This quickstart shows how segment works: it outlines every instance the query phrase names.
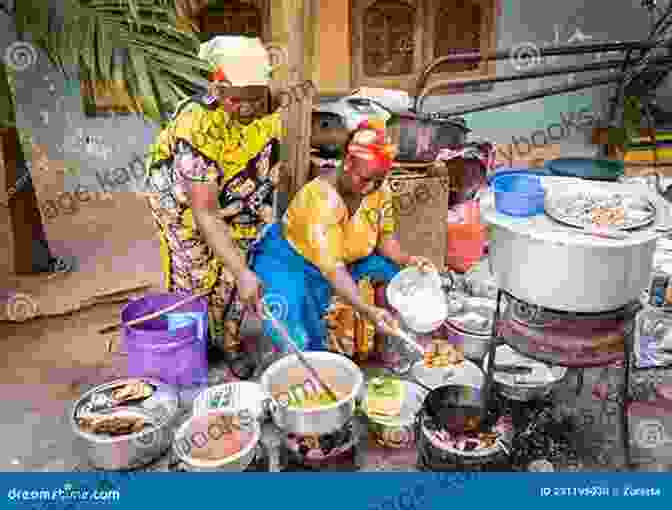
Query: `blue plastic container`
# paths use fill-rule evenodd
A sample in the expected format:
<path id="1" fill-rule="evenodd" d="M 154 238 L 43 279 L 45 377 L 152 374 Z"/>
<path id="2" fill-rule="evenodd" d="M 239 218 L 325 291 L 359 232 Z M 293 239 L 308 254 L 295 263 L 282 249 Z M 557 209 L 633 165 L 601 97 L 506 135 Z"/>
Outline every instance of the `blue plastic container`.
<path id="1" fill-rule="evenodd" d="M 498 212 L 512 216 L 519 217 L 529 217 L 544 213 L 544 205 L 545 191 L 541 184 L 541 180 L 539 176 L 522 173 L 507 173 L 502 175 L 497 175 L 492 182 L 495 196 L 495 207 Z"/>
<path id="2" fill-rule="evenodd" d="M 535 169 L 526 169 L 528 168 L 518 169 L 510 167 L 500 167 L 496 172 L 488 178 L 488 184 L 492 185 L 493 181 L 499 177 L 507 175 L 515 175 L 544 176 L 549 176 L 553 174 L 549 170 L 545 168 Z"/>

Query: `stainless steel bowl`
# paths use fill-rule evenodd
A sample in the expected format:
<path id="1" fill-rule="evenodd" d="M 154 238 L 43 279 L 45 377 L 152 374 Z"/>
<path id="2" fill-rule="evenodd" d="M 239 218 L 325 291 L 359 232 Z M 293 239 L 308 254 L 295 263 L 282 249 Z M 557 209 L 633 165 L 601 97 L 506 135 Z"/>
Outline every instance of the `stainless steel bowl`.
<path id="1" fill-rule="evenodd" d="M 453 294 L 449 298 L 448 305 L 450 314 L 447 319 L 445 327 L 450 334 L 460 337 L 463 341 L 465 358 L 479 363 L 487 353 L 491 342 L 492 323 L 496 307 L 496 302 L 490 299 Z"/>
<path id="2" fill-rule="evenodd" d="M 172 387 L 158 380 L 149 378 L 129 378 L 114 381 L 95 387 L 87 392 L 75 402 L 70 414 L 71 427 L 79 443 L 84 447 L 90 464 L 96 468 L 106 470 L 130 470 L 150 464 L 166 453 L 173 439 L 173 427 L 179 410 L 179 399 L 177 391 Z M 150 397 L 136 404 L 104 410 L 100 414 L 116 414 L 140 416 L 149 424 L 142 431 L 132 434 L 114 437 L 88 433 L 79 427 L 77 420 L 91 403 L 92 396 L 102 394 L 108 394 L 121 383 L 139 379 L 154 387 L 155 391 Z"/>
<path id="3" fill-rule="evenodd" d="M 496 365 L 525 365 L 536 367 L 545 366 L 539 372 L 544 374 L 544 382 L 516 382 L 513 375 L 495 373 L 493 377 L 497 391 L 503 396 L 512 400 L 525 402 L 546 397 L 566 376 L 568 372 L 567 367 L 553 366 L 532 360 L 517 353 L 508 346 L 501 346 L 496 349 Z M 483 368 L 487 373 L 489 360 L 486 354 L 483 363 Z M 534 378 L 538 372 L 533 371 L 530 377 Z"/>
<path id="4" fill-rule="evenodd" d="M 335 403 L 322 407 L 311 409 L 304 409 L 289 407 L 286 402 L 278 402 L 274 400 L 270 410 L 274 423 L 285 432 L 301 435 L 323 435 L 337 431 L 350 421 L 354 413 L 356 405 L 356 398 L 361 392 L 364 379 L 362 372 L 354 363 L 344 356 L 327 352 L 304 352 L 304 356 L 319 374 L 328 374 L 328 380 L 343 388 L 350 388 L 349 395 Z M 263 373 L 260 382 L 262 389 L 270 395 L 274 395 L 273 390 L 287 391 L 289 387 L 288 374 L 292 371 L 307 372 L 296 355 L 290 355 L 275 362 Z"/>
<path id="5" fill-rule="evenodd" d="M 173 444 L 173 451 L 180 462 L 180 466 L 186 471 L 193 472 L 244 472 L 254 460 L 258 452 L 261 433 L 261 428 L 258 420 L 250 419 L 244 423 L 243 427 L 249 427 L 253 435 L 252 440 L 238 453 L 229 457 L 219 460 L 208 461 L 193 458 L 190 454 L 193 447 L 190 434 L 194 418 L 205 418 L 203 414 L 190 417 L 180 426 L 175 434 L 175 440 Z M 239 411 L 231 409 L 217 409 L 206 412 L 206 416 L 221 416 L 238 417 Z"/>

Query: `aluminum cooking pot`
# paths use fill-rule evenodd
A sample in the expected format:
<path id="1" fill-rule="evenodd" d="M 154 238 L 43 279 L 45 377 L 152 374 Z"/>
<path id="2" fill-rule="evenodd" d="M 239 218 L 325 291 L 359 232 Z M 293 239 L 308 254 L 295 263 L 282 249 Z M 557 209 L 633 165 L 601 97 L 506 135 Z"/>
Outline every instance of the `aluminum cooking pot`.
<path id="1" fill-rule="evenodd" d="M 325 435 L 339 430 L 352 419 L 356 406 L 356 398 L 361 393 L 364 380 L 362 372 L 352 361 L 342 355 L 326 352 L 304 352 L 304 356 L 320 375 L 325 377 L 327 384 L 332 384 L 337 392 L 341 388 L 349 390 L 348 394 L 338 402 L 317 408 L 307 409 L 292 407 L 285 402 L 272 398 L 270 408 L 271 415 L 275 424 L 285 432 L 300 435 Z M 308 373 L 296 355 L 289 355 L 273 363 L 262 375 L 260 381 L 263 390 L 274 397 L 290 390 L 290 380 L 289 375 L 293 372 L 305 373 L 308 378 Z"/>
<path id="2" fill-rule="evenodd" d="M 491 270 L 499 287 L 522 301 L 549 309 L 569 312 L 598 313 L 617 310 L 638 299 L 649 282 L 658 236 L 655 225 L 625 233 L 624 239 L 605 239 L 586 234 L 578 229 L 562 225 L 545 215 L 522 219 L 511 218 L 495 211 L 493 193 L 488 193 L 481 199 L 481 216 L 490 227 L 491 237 L 489 251 Z M 544 186 L 551 195 L 556 191 L 562 192 L 577 185 L 581 191 L 595 187 L 586 181 L 557 177 L 542 177 Z M 599 189 L 629 192 L 628 186 L 603 182 L 599 184 Z M 649 193 L 648 197 L 658 205 L 661 200 Z"/>
<path id="3" fill-rule="evenodd" d="M 85 446 L 87 458 L 93 467 L 105 470 L 124 470 L 135 469 L 151 463 L 161 457 L 169 448 L 173 438 L 173 427 L 178 416 L 179 404 L 178 394 L 173 387 L 155 379 L 140 378 L 156 390 L 151 397 L 132 405 L 126 405 L 100 411 L 101 413 L 123 416 L 131 415 L 143 418 L 147 424 L 143 430 L 136 433 L 114 437 L 90 433 L 81 429 L 76 419 L 83 414 L 95 395 L 108 394 L 121 383 L 139 378 L 118 380 L 92 388 L 76 401 L 70 414 L 70 423 L 77 440 Z"/>

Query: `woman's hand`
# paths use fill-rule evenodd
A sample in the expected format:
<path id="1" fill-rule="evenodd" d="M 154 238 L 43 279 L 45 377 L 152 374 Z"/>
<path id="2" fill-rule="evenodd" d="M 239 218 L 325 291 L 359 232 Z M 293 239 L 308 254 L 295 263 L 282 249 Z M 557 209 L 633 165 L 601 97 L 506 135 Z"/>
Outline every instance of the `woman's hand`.
<path id="1" fill-rule="evenodd" d="M 374 325 L 377 332 L 387 336 L 397 336 L 400 328 L 398 321 L 393 317 L 391 313 L 384 309 L 373 306 L 367 307 L 367 317 Z"/>
<path id="2" fill-rule="evenodd" d="M 263 286 L 261 282 L 254 272 L 248 269 L 242 271 L 237 279 L 237 289 L 239 297 L 242 303 L 255 310 L 260 314 L 263 314 L 262 304 Z"/>
<path id="3" fill-rule="evenodd" d="M 408 260 L 407 266 L 413 267 L 417 267 L 420 271 L 424 272 L 428 272 L 437 271 L 436 267 L 431 260 L 425 257 L 419 256 L 411 256 Z"/>

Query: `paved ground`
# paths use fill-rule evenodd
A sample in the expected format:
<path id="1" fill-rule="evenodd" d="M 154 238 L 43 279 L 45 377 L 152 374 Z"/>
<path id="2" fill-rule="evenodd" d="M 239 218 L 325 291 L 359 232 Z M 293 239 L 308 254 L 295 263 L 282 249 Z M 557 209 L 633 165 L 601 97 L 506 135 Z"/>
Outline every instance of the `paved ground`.
<path id="1" fill-rule="evenodd" d="M 46 318 L 22 324 L 0 323 L 0 336 L 3 340 L 3 363 L 0 367 L 0 397 L 4 403 L 0 422 L 0 471 L 70 471 L 85 466 L 84 458 L 74 444 L 68 417 L 69 409 L 77 395 L 90 386 L 123 374 L 123 359 L 106 354 L 103 339 L 95 333 L 96 325 L 110 323 L 118 313 L 118 305 L 103 305 L 70 316 Z M 578 398 L 574 395 L 571 380 L 557 398 L 560 404 L 588 421 L 582 470 L 617 470 L 623 461 L 618 423 L 617 404 L 607 402 L 605 411 L 601 413 L 601 402 L 593 396 L 593 388 L 600 374 L 599 370 L 586 371 L 585 387 Z M 415 452 L 384 450 L 374 447 L 369 449 L 369 457 L 363 471 L 415 471 Z M 638 373 L 635 388 L 642 399 L 650 397 L 654 383 L 669 382 L 672 372 L 658 372 L 659 379 L 654 379 L 652 373 Z M 621 369 L 610 369 L 610 395 L 615 395 L 621 376 Z M 211 370 L 211 384 L 228 380 L 228 373 L 219 366 Z M 168 460 L 164 459 L 155 469 L 167 469 Z M 672 459 L 661 458 L 657 463 L 672 464 Z M 664 469 L 658 464 L 643 469 Z M 593 436 L 602 437 L 605 441 L 594 442 Z"/>

